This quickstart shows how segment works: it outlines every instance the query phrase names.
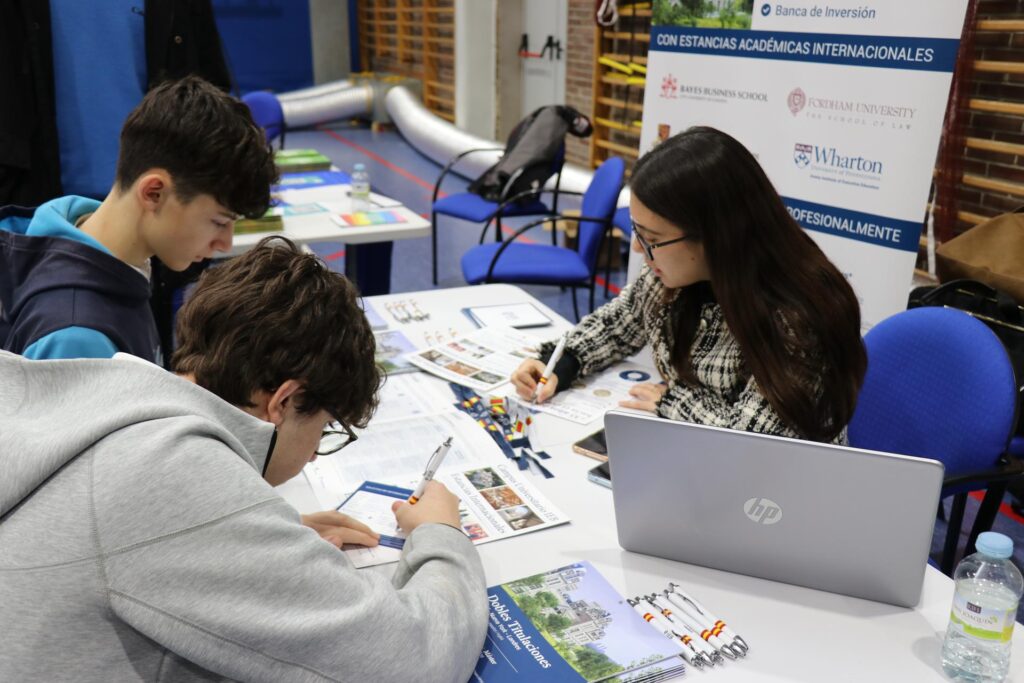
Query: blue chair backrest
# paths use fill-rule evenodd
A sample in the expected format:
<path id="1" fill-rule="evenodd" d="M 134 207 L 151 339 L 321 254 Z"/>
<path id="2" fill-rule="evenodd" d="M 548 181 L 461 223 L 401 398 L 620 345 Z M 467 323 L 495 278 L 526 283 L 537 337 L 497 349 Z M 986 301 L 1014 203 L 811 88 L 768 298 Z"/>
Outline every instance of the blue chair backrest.
<path id="1" fill-rule="evenodd" d="M 932 458 L 944 463 L 947 477 L 991 468 L 1006 448 L 1016 420 L 1016 387 L 1013 369 L 1002 343 L 985 324 L 960 311 L 926 306 L 901 312 L 877 324 L 865 337 L 869 367 L 848 432 L 851 445 L 872 450 Z"/>
<path id="2" fill-rule="evenodd" d="M 262 91 L 256 91 L 245 94 L 241 99 L 249 108 L 256 123 L 264 129 L 268 142 L 281 135 L 284 129 L 283 111 L 280 103 L 276 96 L 268 92 Z"/>
<path id="3" fill-rule="evenodd" d="M 595 170 L 593 177 L 582 199 L 581 214 L 588 217 L 603 218 L 610 222 L 614 213 L 623 182 L 625 166 L 623 160 L 617 157 L 610 157 Z M 608 223 L 601 223 L 594 221 L 582 221 L 579 226 L 578 239 L 578 251 L 593 274 L 598 250 L 604 233 L 608 227 Z"/>

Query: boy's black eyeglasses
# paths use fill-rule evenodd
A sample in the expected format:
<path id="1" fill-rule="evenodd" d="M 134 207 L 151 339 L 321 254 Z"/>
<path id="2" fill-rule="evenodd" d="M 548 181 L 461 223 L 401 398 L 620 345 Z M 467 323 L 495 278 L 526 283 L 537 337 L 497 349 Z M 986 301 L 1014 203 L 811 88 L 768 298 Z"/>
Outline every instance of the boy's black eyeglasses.
<path id="1" fill-rule="evenodd" d="M 681 237 L 654 243 L 648 243 L 642 236 L 635 221 L 631 220 L 631 225 L 633 233 L 647 258 L 652 261 L 654 260 L 653 250 L 657 248 L 665 246 L 691 239 L 690 235 L 685 235 Z"/>
<path id="2" fill-rule="evenodd" d="M 341 421 L 338 421 L 323 431 L 321 441 L 317 450 L 315 451 L 316 455 L 329 455 L 339 451 L 357 440 L 357 436 L 348 425 Z M 340 425 L 340 429 L 336 428 Z"/>

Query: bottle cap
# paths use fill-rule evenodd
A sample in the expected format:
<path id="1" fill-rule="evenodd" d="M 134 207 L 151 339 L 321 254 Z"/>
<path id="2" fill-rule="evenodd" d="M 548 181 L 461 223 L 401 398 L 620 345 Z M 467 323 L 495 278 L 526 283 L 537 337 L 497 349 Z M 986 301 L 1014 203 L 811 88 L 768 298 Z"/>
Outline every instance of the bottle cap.
<path id="1" fill-rule="evenodd" d="M 976 547 L 978 551 L 988 556 L 1000 559 L 1007 559 L 1012 555 L 1014 545 L 1012 540 L 1004 534 L 996 532 L 984 532 L 977 537 Z"/>
<path id="2" fill-rule="evenodd" d="M 353 167 L 355 171 L 360 171 L 365 170 L 365 165 L 362 163 L 356 163 Z"/>

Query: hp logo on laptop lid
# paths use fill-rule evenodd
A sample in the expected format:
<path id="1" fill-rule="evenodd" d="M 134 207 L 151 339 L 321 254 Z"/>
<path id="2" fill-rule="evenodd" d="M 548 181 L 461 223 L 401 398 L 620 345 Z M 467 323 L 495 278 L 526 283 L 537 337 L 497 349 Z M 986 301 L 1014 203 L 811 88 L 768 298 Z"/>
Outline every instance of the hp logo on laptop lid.
<path id="1" fill-rule="evenodd" d="M 781 507 L 769 499 L 765 498 L 750 498 L 744 504 L 744 511 L 747 517 L 752 521 L 759 524 L 769 525 L 774 524 L 780 521 L 783 513 Z"/>

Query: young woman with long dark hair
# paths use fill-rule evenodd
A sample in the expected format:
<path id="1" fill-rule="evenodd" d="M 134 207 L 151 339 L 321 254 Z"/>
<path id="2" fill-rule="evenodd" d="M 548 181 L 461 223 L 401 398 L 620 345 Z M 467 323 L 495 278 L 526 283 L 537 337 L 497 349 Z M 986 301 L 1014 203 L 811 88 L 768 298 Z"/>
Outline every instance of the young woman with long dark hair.
<path id="1" fill-rule="evenodd" d="M 645 409 L 664 417 L 696 423 L 827 442 L 843 442 L 866 368 L 858 302 L 850 284 L 790 215 L 756 159 L 741 143 L 721 131 L 697 126 L 664 141 L 638 161 L 631 176 L 634 249 L 644 255 L 645 266 L 638 279 L 613 300 L 585 318 L 568 336 L 565 353 L 538 400 L 545 400 L 578 377 L 593 374 L 651 344 L 655 364 L 665 383 L 637 385 L 622 406 Z M 520 396 L 531 397 L 545 365 L 539 360 L 527 360 L 511 376 Z M 553 345 L 542 347 L 542 360 L 550 356 Z"/>

